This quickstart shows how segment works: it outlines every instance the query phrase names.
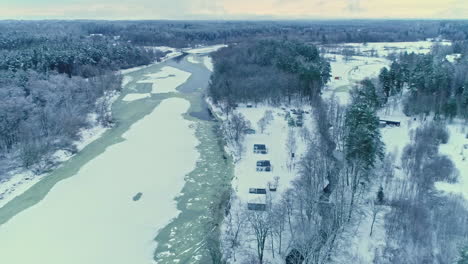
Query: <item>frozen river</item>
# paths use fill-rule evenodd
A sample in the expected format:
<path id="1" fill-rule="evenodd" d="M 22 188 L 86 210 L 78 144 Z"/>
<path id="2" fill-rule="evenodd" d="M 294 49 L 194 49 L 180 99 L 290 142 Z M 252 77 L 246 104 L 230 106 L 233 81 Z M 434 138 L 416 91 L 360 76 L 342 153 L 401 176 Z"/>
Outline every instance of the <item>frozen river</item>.
<path id="1" fill-rule="evenodd" d="M 136 264 L 177 262 L 182 263 L 203 263 L 207 255 L 203 246 L 204 226 L 209 216 L 208 206 L 218 201 L 212 198 L 223 188 L 228 188 L 231 175 L 229 162 L 222 158 L 224 152 L 216 131 L 218 125 L 207 117 L 202 95 L 211 73 L 206 64 L 190 62 L 187 58 L 181 58 L 125 74 L 127 83 L 122 94 L 113 107 L 113 112 L 118 125 L 106 133 L 33 187 L 0 209 L 0 263 L 95 264 L 109 263 Z M 208 59 L 205 55 L 190 55 L 191 60 L 203 61 Z"/>

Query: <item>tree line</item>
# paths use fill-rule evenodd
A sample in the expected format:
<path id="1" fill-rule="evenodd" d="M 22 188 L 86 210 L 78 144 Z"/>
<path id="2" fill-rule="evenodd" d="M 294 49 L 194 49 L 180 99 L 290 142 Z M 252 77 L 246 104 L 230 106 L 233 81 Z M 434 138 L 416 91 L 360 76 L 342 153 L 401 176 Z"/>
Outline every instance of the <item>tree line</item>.
<path id="1" fill-rule="evenodd" d="M 58 150 L 67 150 L 72 153 L 76 152 L 74 141 L 78 140 L 80 129 L 88 127 L 96 122 L 106 126 L 113 122 L 109 112 L 109 98 L 103 98 L 104 95 L 120 90 L 121 80 L 120 76 L 110 72 L 86 79 L 79 76 L 70 77 L 58 73 L 47 74 L 30 71 L 0 71 L 0 96 L 2 100 L 0 107 L 0 154 L 3 159 L 8 159 L 11 164 L 17 164 L 21 167 L 32 168 L 39 173 L 48 169 L 55 164 L 52 155 Z M 96 120 L 90 120 L 90 114 L 97 114 Z"/>
<path id="2" fill-rule="evenodd" d="M 211 78 L 209 89 L 209 94 L 215 103 L 221 102 L 225 105 L 233 106 L 237 103 L 246 102 L 258 103 L 263 101 L 267 101 L 273 104 L 278 104 L 300 98 L 313 98 L 320 94 L 322 88 L 328 81 L 330 77 L 330 65 L 325 59 L 321 58 L 315 46 L 293 41 L 261 40 L 238 44 L 220 50 L 213 55 L 215 70 Z"/>

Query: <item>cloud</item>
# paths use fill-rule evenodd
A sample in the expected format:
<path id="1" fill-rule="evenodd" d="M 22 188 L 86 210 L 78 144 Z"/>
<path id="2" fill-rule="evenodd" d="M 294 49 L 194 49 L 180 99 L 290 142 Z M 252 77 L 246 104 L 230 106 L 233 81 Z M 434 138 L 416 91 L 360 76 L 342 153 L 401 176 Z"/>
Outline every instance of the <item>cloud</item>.
<path id="1" fill-rule="evenodd" d="M 75 18 L 98 19 L 230 19 L 255 18 L 306 18 L 310 19 L 317 18 L 468 18 L 466 0 L 447 0 L 443 1 L 437 0 L 117 0 L 16 0 L 0 3 L 0 18 Z"/>
<path id="2" fill-rule="evenodd" d="M 348 0 L 348 7 L 347 5 L 348 10 L 352 13 L 358 13 L 363 11 L 365 9 L 361 8 L 360 1 L 361 0 Z"/>

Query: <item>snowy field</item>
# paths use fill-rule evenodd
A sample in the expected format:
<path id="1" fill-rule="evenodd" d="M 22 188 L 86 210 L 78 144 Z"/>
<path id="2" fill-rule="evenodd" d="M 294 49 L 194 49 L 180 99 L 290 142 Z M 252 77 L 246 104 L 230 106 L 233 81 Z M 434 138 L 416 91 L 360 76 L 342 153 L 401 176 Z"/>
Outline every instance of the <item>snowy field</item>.
<path id="1" fill-rule="evenodd" d="M 247 203 L 252 202 L 261 203 L 265 203 L 269 200 L 274 201 L 278 201 L 286 190 L 290 187 L 298 172 L 298 168 L 296 164 L 299 161 L 306 150 L 306 145 L 301 135 L 304 130 L 309 130 L 313 135 L 314 123 L 310 106 L 295 107 L 295 109 L 301 109 L 307 112 L 303 114 L 304 123 L 304 127 L 290 127 L 286 118 L 288 111 L 292 116 L 291 107 L 275 107 L 260 104 L 250 107 L 240 104 L 234 111 L 241 114 L 251 123 L 251 127 L 257 132 L 254 134 L 247 134 L 243 142 L 244 149 L 241 156 L 236 157 L 234 176 L 232 183 L 232 187 L 235 192 L 231 205 L 230 214 L 235 215 L 247 212 Z M 241 237 L 241 245 L 235 262 L 232 258 L 229 263 L 246 263 L 244 257 L 248 257 L 250 253 L 255 252 L 255 236 L 243 230 L 239 237 Z M 265 131 L 262 133 L 257 123 L 264 115 L 266 111 L 272 111 L 273 115 L 273 119 L 266 127 Z M 272 167 L 272 172 L 256 171 L 256 162 L 260 160 L 270 160 Z M 292 159 L 287 147 L 289 133 L 295 136 L 297 148 L 293 151 L 295 155 Z M 258 154 L 253 152 L 253 148 L 254 144 L 265 144 L 268 152 L 267 154 Z M 253 194 L 249 193 L 249 188 L 257 188 L 266 189 L 267 194 Z M 274 262 L 270 255 L 270 251 L 265 250 L 266 258 L 273 263 L 282 263 L 280 258 L 276 258 Z M 220 110 L 214 107 L 215 112 L 217 116 L 224 120 L 227 119 Z M 277 186 L 277 191 L 270 191 L 269 186 Z M 228 152 L 235 153 L 234 149 L 228 149 Z M 226 222 L 222 228 L 226 230 Z"/>
<path id="2" fill-rule="evenodd" d="M 345 60 L 343 55 L 329 54 L 325 54 L 325 58 L 329 59 L 331 68 L 331 74 L 332 76 L 329 82 L 326 86 L 323 91 L 322 97 L 326 99 L 330 98 L 333 96 L 342 104 L 346 104 L 350 103 L 350 98 L 349 93 L 351 88 L 358 82 L 366 78 L 373 78 L 378 77 L 380 70 L 384 67 L 389 67 L 390 61 L 384 58 L 379 58 L 358 56 L 354 56 L 349 60 Z"/>
<path id="3" fill-rule="evenodd" d="M 349 91 L 358 82 L 366 78 L 374 78 L 378 77 L 380 70 L 384 67 L 390 67 L 391 61 L 387 58 L 390 54 L 404 52 L 421 54 L 425 54 L 429 53 L 433 45 L 452 45 L 447 41 L 429 41 L 405 42 L 395 42 L 363 43 L 353 43 L 329 45 L 322 46 L 325 52 L 324 57 L 328 59 L 330 63 L 332 76 L 330 81 L 324 89 L 322 94 L 323 98 L 330 98 L 333 96 L 342 104 L 347 104 L 350 102 Z M 344 50 L 349 50 L 353 50 L 355 55 L 347 58 L 339 54 Z M 447 57 L 447 59 L 455 61 L 456 55 Z"/>
<path id="4" fill-rule="evenodd" d="M 373 57 L 385 57 L 393 53 L 407 52 L 409 53 L 426 54 L 430 52 L 432 47 L 436 44 L 441 45 L 451 45 L 451 41 L 441 40 L 425 40 L 427 41 L 403 42 L 379 42 L 357 43 L 351 43 L 332 45 L 327 45 L 323 46 L 327 49 L 327 52 L 339 52 L 345 49 L 350 49 L 357 53 L 359 53 L 364 56 Z"/>
<path id="5" fill-rule="evenodd" d="M 139 263 L 151 263 L 155 246 L 153 239 L 158 230 L 167 224 L 178 212 L 173 199 L 180 191 L 184 184 L 184 176 L 192 170 L 198 157 L 195 147 L 198 143 L 190 123 L 181 116 L 189 109 L 189 102 L 179 98 L 171 98 L 165 100 L 150 114 L 133 125 L 124 135 L 125 141 L 111 146 L 102 154 L 81 168 L 76 175 L 58 183 L 40 203 L 22 212 L 0 227 L 0 263 L 24 264 L 29 263 L 66 264 Z M 140 192 L 141 196 L 137 202 L 133 199 Z"/>
<path id="6" fill-rule="evenodd" d="M 276 193 L 271 192 L 271 195 L 278 197 L 289 187 L 297 172 L 294 168 L 290 170 L 287 167 L 287 161 L 291 158 L 286 147 L 288 134 L 290 130 L 299 140 L 299 130 L 302 128 L 294 127 L 289 127 L 285 117 L 286 111 L 276 107 L 258 105 L 260 106 L 249 108 L 242 106 L 238 107 L 236 111 L 242 114 L 251 122 L 252 126 L 256 131 L 256 134 L 246 135 L 243 144 L 245 148 L 242 158 L 236 163 L 233 187 L 236 191 L 237 197 L 245 204 L 250 197 L 249 192 L 249 188 L 267 188 L 268 183 L 274 183 L 275 177 L 279 178 L 278 189 Z M 273 111 L 274 120 L 267 126 L 265 132 L 261 133 L 257 123 L 264 115 L 267 110 Z M 256 172 L 256 162 L 259 160 L 270 160 L 272 167 L 272 172 Z M 253 153 L 253 144 L 265 144 L 268 150 L 268 154 L 259 154 Z M 301 142 L 297 142 L 298 147 L 294 161 L 298 161 L 307 147 Z M 310 113 L 304 115 L 304 123 L 310 125 L 312 118 Z M 306 127 L 310 131 L 313 127 Z"/>
<path id="7" fill-rule="evenodd" d="M 447 126 L 450 136 L 448 143 L 440 145 L 439 149 L 440 153 L 448 156 L 452 161 L 459 172 L 458 177 L 458 182 L 454 184 L 450 184 L 445 182 L 440 182 L 436 183 L 436 187 L 440 190 L 447 192 L 462 195 L 468 202 L 468 159 L 467 161 L 468 153 L 468 124 L 461 122 L 457 120 Z"/>

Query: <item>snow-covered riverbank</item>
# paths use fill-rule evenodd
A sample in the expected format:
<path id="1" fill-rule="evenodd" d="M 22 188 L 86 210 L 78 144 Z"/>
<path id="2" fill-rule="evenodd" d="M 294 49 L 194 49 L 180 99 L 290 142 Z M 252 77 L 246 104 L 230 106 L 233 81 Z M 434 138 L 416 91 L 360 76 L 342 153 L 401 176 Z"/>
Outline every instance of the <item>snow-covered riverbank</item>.
<path id="1" fill-rule="evenodd" d="M 179 98 L 165 99 L 151 114 L 133 125 L 124 135 L 125 141 L 111 146 L 102 154 L 87 164 L 74 176 L 58 183 L 40 203 L 22 212 L 0 227 L 0 247 L 2 251 L 0 262 L 22 264 L 34 262 L 51 264 L 114 263 L 150 263 L 155 246 L 153 240 L 156 232 L 177 215 L 174 199 L 184 184 L 184 176 L 193 169 L 198 156 L 195 147 L 197 143 L 191 123 L 182 117 L 189 107 L 189 102 Z M 133 198 L 139 193 L 143 194 L 137 202 Z"/>
<path id="2" fill-rule="evenodd" d="M 3 177 L 3 181 L 0 181 L 0 208 L 12 200 L 26 191 L 31 187 L 49 174 L 48 172 L 37 175 L 32 169 L 19 168 L 9 172 L 9 175 Z M 105 127 L 98 121 L 98 117 L 96 113 L 93 113 L 88 115 L 88 121 L 91 127 L 81 129 L 78 135 L 80 139 L 74 143 L 75 147 L 78 152 L 97 139 L 105 133 L 111 127 Z M 59 166 L 64 162 L 68 160 L 75 155 L 66 150 L 57 150 L 52 157 L 54 163 L 58 163 L 55 168 Z M 109 114 L 111 110 L 110 108 L 112 104 L 119 96 L 119 92 L 113 92 L 107 94 L 98 100 L 105 100 L 109 102 L 107 110 Z"/>

